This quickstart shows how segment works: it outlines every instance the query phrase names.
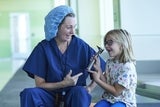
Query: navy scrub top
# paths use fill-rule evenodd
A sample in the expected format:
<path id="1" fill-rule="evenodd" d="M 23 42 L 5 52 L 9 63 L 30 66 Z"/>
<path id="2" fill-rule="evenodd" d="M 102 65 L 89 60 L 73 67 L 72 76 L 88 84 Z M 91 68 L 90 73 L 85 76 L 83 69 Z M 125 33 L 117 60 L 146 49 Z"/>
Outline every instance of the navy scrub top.
<path id="1" fill-rule="evenodd" d="M 86 84 L 86 78 L 88 77 L 88 73 L 86 70 L 91 58 L 95 52 L 92 48 L 81 39 L 75 36 L 73 36 L 71 41 L 66 51 L 62 54 L 58 48 L 55 39 L 49 40 L 51 41 L 43 40 L 40 42 L 38 44 L 34 49 L 24 65 L 23 70 L 27 72 L 30 77 L 34 78 L 34 75 L 36 75 L 46 80 L 46 82 L 55 82 L 62 81 L 63 79 L 70 70 L 72 70 L 72 76 L 77 74 L 81 72 L 84 74 L 80 76 L 77 82 L 77 85 L 81 86 L 85 86 Z M 104 72 L 105 65 L 105 62 L 101 59 L 101 65 Z"/>

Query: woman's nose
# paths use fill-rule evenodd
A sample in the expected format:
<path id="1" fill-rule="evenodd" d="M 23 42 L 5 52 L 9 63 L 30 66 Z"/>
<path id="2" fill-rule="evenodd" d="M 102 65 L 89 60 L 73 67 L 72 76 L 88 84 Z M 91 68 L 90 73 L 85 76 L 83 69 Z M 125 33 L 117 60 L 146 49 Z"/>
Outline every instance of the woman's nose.
<path id="1" fill-rule="evenodd" d="M 71 34 L 75 34 L 75 28 L 72 28 L 70 32 Z"/>

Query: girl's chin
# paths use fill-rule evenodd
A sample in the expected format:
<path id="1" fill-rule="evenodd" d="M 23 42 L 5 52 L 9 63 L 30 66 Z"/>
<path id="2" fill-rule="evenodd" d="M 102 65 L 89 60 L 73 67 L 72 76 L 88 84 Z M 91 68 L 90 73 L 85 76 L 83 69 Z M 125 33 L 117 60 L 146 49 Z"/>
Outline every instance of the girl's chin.
<path id="1" fill-rule="evenodd" d="M 113 56 L 111 52 L 108 53 L 111 58 Z"/>
<path id="2" fill-rule="evenodd" d="M 111 54 L 108 55 L 113 58 L 115 57 L 115 56 Z"/>

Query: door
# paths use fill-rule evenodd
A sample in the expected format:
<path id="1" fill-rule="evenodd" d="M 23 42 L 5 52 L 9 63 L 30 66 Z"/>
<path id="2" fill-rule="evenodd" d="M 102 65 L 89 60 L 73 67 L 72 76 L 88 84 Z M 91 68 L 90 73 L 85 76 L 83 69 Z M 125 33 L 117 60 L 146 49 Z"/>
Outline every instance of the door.
<path id="1" fill-rule="evenodd" d="M 29 15 L 26 13 L 11 13 L 10 15 L 10 19 L 11 35 L 12 55 L 13 58 L 27 58 L 29 54 L 30 50 L 30 38 L 29 23 Z"/>

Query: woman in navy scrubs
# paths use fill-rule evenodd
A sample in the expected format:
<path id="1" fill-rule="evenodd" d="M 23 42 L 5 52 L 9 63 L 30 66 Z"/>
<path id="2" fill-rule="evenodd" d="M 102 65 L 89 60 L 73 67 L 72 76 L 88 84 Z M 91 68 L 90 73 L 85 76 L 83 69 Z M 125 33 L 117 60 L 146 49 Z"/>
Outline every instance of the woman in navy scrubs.
<path id="1" fill-rule="evenodd" d="M 75 34 L 76 20 L 75 15 L 72 9 L 68 6 L 63 5 L 55 8 L 49 12 L 45 18 L 45 22 L 44 29 L 46 38 L 37 44 L 37 45 L 34 49 L 24 65 L 23 69 L 30 77 L 35 79 L 36 87 L 30 88 L 26 88 L 20 93 L 21 107 L 57 107 L 61 104 L 57 102 L 62 101 L 61 97 L 64 96 L 64 107 L 89 107 L 91 100 L 91 96 L 88 90 L 90 90 L 93 85 L 86 86 L 86 80 L 88 76 L 88 73 L 86 69 L 90 62 L 90 58 L 95 54 L 95 51 L 85 42 L 81 39 L 76 36 Z M 102 70 L 105 68 L 105 62 L 101 59 Z"/>

